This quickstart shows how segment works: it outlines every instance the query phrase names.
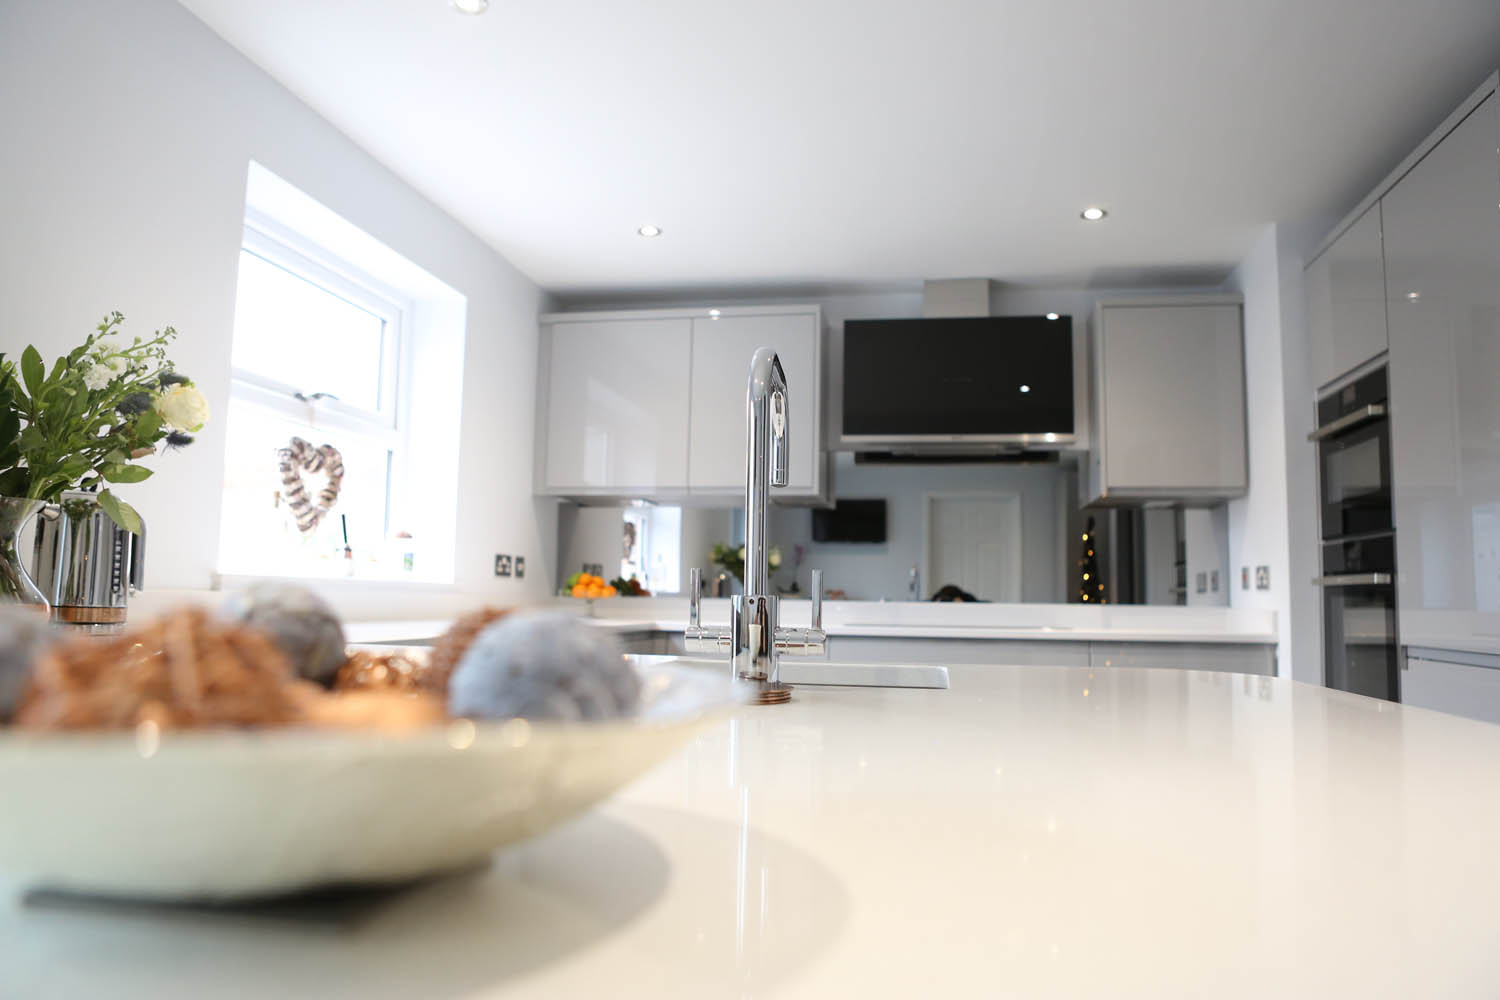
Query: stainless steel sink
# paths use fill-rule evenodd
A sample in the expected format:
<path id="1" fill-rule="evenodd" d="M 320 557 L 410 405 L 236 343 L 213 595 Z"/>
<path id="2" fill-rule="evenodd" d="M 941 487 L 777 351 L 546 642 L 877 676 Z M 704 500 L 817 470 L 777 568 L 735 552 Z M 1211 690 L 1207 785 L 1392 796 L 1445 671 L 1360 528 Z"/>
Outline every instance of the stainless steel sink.
<path id="1" fill-rule="evenodd" d="M 861 664 L 788 659 L 780 662 L 781 681 L 794 686 L 864 686 L 873 687 L 946 689 L 950 686 L 947 667 L 925 664 Z M 728 662 L 694 657 L 675 657 L 676 662 L 728 671 Z"/>

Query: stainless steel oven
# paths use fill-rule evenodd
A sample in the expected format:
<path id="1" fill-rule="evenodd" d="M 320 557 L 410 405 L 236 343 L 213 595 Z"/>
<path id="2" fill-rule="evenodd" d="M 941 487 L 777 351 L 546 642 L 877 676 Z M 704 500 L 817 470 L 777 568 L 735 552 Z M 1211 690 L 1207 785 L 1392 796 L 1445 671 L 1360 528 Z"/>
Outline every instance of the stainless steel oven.
<path id="1" fill-rule="evenodd" d="M 1318 404 L 1319 428 L 1310 437 L 1317 442 L 1321 510 L 1322 574 L 1314 581 L 1323 591 L 1323 649 L 1326 686 L 1395 701 L 1399 700 L 1399 646 L 1396 628 L 1395 541 L 1393 529 L 1386 371 L 1381 368 L 1324 397 Z"/>
<path id="2" fill-rule="evenodd" d="M 1325 684 L 1330 687 L 1394 701 L 1399 697 L 1399 665 L 1396 626 L 1394 533 L 1387 533 L 1324 543 L 1322 555 L 1323 574 L 1316 580 L 1323 592 L 1323 617 Z"/>
<path id="3" fill-rule="evenodd" d="M 1311 436 L 1317 442 L 1321 501 L 1321 535 L 1323 540 L 1393 530 L 1385 369 L 1380 369 L 1325 397 L 1318 405 L 1319 429 Z"/>

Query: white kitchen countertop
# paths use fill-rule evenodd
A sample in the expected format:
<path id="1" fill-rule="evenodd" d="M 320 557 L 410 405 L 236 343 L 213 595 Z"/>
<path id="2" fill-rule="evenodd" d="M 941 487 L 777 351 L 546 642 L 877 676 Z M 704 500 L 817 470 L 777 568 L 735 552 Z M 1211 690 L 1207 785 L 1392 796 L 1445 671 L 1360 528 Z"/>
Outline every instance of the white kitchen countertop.
<path id="1" fill-rule="evenodd" d="M 399 892 L 341 932 L 240 915 L 73 911 L 0 901 L 0 993 L 17 996 L 458 998 L 559 997 L 1057 997 L 1168 998 L 1494 997 L 1500 957 L 1493 945 L 1500 877 L 1493 846 L 1500 841 L 1500 727 L 1279 680 L 1207 671 L 954 666 L 950 691 L 802 687 L 788 706 L 742 708 L 622 794 L 565 827 L 498 855 L 490 868 Z"/>
<path id="2" fill-rule="evenodd" d="M 1099 607 L 1047 604 L 953 604 L 826 601 L 824 605 L 824 627 L 830 637 L 854 637 L 1097 642 L 1176 642 L 1229 644 L 1273 644 L 1277 641 L 1274 612 L 1217 608 L 1126 606 Z M 593 624 L 626 632 L 683 632 L 687 626 L 687 601 L 675 597 L 585 601 L 560 600 L 557 606 L 584 616 Z M 354 623 L 345 627 L 351 642 L 426 641 L 444 632 L 447 622 L 439 620 Z M 783 600 L 782 623 L 796 627 L 810 622 L 810 603 L 805 600 Z M 704 600 L 701 620 L 710 626 L 729 622 L 728 600 Z"/>

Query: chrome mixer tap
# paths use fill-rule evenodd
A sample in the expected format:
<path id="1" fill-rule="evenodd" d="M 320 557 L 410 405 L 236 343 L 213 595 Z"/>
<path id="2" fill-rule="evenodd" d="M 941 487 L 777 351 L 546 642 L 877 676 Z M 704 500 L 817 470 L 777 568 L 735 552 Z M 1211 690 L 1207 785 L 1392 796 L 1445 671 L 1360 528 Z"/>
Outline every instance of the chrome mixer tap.
<path id="1" fill-rule="evenodd" d="M 747 394 L 747 446 L 746 539 L 744 569 L 744 594 L 733 596 L 730 628 L 704 628 L 700 622 L 700 570 L 692 569 L 690 588 L 690 620 L 686 635 L 686 649 L 696 652 L 729 653 L 736 678 L 757 686 L 759 702 L 766 704 L 782 703 L 790 698 L 790 688 L 779 680 L 779 656 L 822 656 L 826 648 L 826 634 L 821 626 L 822 573 L 814 569 L 811 584 L 812 607 L 810 628 L 786 628 L 779 625 L 779 597 L 771 591 L 767 536 L 769 487 L 784 487 L 788 480 L 787 381 L 778 356 L 770 347 L 761 347 L 752 357 Z"/>

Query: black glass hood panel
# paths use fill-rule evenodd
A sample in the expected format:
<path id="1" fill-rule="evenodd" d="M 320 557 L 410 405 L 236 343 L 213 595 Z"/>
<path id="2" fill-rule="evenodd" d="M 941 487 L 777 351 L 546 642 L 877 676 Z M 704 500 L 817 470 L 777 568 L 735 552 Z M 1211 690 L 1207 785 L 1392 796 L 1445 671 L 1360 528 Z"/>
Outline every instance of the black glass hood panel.
<path id="1" fill-rule="evenodd" d="M 1074 384 L 1072 319 L 1064 315 L 1052 320 L 1039 316 L 846 321 L 844 328 L 843 437 L 852 441 L 1048 440 L 1047 434 L 1064 441 L 1074 437 Z"/>

